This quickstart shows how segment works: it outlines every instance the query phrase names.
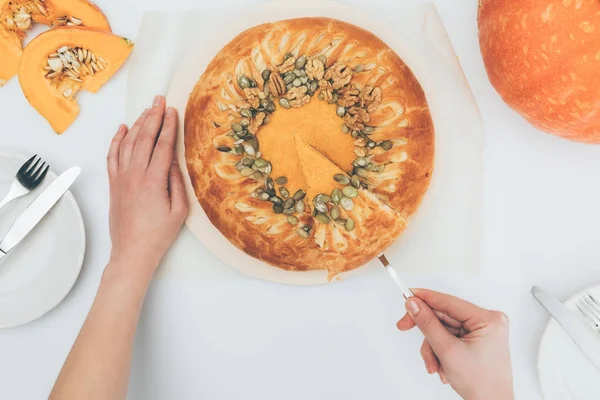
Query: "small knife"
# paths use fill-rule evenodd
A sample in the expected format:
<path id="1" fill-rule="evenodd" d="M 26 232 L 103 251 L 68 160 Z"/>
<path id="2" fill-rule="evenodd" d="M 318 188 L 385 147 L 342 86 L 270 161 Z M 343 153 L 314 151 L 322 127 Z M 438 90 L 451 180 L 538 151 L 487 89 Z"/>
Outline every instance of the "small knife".
<path id="1" fill-rule="evenodd" d="M 534 297 L 550 314 L 554 318 L 582 352 L 597 369 L 600 370 L 600 338 L 574 314 L 574 312 L 552 296 L 543 291 L 540 287 L 535 286 L 531 288 L 531 293 Z"/>
<path id="2" fill-rule="evenodd" d="M 56 203 L 70 187 L 80 174 L 81 170 L 79 167 L 75 166 L 66 171 L 49 184 L 46 188 L 25 210 L 16 220 L 0 243 L 0 259 L 20 242 L 39 222 Z"/>
<path id="3" fill-rule="evenodd" d="M 391 266 L 385 255 L 383 253 L 378 256 L 378 258 L 381 262 L 392 278 L 400 288 L 402 292 L 405 299 L 407 299 L 414 296 L 409 288 L 402 280 Z"/>

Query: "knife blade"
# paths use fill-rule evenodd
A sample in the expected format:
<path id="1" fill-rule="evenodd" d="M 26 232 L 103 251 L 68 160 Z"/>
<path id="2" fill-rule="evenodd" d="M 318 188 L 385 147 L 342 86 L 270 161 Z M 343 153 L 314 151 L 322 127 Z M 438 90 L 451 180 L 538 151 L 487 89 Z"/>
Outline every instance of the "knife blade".
<path id="1" fill-rule="evenodd" d="M 559 324 L 582 352 L 597 369 L 600 370 L 600 338 L 581 320 L 576 316 L 574 312 L 552 296 L 543 291 L 540 287 L 535 286 L 530 290 L 533 296 L 550 314 Z"/>
<path id="2" fill-rule="evenodd" d="M 79 167 L 75 166 L 64 172 L 48 185 L 40 195 L 27 207 L 10 228 L 5 236 L 0 243 L 0 259 L 18 244 L 39 222 L 56 203 L 70 187 L 80 174 L 81 170 Z"/>

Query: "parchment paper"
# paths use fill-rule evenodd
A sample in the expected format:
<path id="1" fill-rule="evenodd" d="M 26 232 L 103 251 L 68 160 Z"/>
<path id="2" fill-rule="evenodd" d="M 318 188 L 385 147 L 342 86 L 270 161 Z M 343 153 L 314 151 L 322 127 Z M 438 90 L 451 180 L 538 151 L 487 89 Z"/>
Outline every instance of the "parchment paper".
<path id="1" fill-rule="evenodd" d="M 480 213 L 483 131 L 480 114 L 449 39 L 433 4 L 410 6 L 365 8 L 330 2 L 298 2 L 279 1 L 242 9 L 208 9 L 189 11 L 179 14 L 147 13 L 144 17 L 133 58 L 128 84 L 127 113 L 130 123 L 149 104 L 155 93 L 167 94 L 167 102 L 179 108 L 181 124 L 188 95 L 208 63 L 221 48 L 241 31 L 260 23 L 305 16 L 325 16 L 347 21 L 373 32 L 393 48 L 412 70 L 425 90 L 436 130 L 436 151 L 435 166 L 430 187 L 419 210 L 410 220 L 407 230 L 386 252 L 388 258 L 400 273 L 430 273 L 441 272 L 476 273 L 479 259 Z M 202 244 L 186 228 L 159 268 L 158 277 L 217 279 L 242 279 L 227 264 L 263 279 L 292 284 L 313 284 L 326 282 L 326 272 L 292 273 L 271 267 L 246 255 L 230 243 L 211 225 L 194 196 L 187 224 L 194 232 Z M 350 273 L 341 275 L 343 279 L 370 273 L 381 265 L 373 262 Z M 181 139 L 177 149 L 180 155 L 183 151 Z"/>

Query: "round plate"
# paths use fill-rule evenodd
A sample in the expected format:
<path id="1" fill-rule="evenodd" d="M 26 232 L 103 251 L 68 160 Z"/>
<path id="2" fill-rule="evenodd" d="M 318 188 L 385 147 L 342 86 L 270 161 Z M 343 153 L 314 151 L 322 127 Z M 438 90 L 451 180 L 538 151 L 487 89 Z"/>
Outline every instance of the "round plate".
<path id="1" fill-rule="evenodd" d="M 600 373 L 582 353 L 576 346 L 555 320 L 551 318 L 542 336 L 538 357 L 538 373 L 541 391 L 545 400 L 595 400 L 600 399 Z M 600 285 L 599 285 L 578 293 L 567 300 L 564 304 L 579 314 L 575 306 L 575 301 L 586 293 L 590 293 L 596 298 L 600 298 Z"/>
<path id="2" fill-rule="evenodd" d="M 33 230 L 13 249 L 0 261 L 0 328 L 14 327 L 35 320 L 54 308 L 64 299 L 73 286 L 80 272 L 85 252 L 85 231 L 81 212 L 71 192 L 66 192 L 63 196 Z M 42 185 L 33 192 L 10 203 L 0 210 L 0 238 L 2 238 L 19 215 L 56 176 L 55 172 L 49 171 Z M 7 193 L 17 171 L 28 158 L 24 155 L 0 151 L 0 199 Z"/>

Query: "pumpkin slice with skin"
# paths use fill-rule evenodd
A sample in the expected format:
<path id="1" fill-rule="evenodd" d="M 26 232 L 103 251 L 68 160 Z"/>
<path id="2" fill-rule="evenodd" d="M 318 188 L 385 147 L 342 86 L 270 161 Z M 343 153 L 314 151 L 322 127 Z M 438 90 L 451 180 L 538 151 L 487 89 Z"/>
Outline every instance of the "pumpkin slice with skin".
<path id="1" fill-rule="evenodd" d="M 28 44 L 24 50 L 19 64 L 18 77 L 22 90 L 30 104 L 46 119 L 57 133 L 62 133 L 69 127 L 79 114 L 79 107 L 74 97 L 78 91 L 85 90 L 95 93 L 110 79 L 126 60 L 133 48 L 133 44 L 130 40 L 110 33 L 83 27 L 63 27 L 53 29 L 41 34 Z"/>
<path id="2" fill-rule="evenodd" d="M 0 66 L 0 86 L 16 74 L 19 60 L 22 50 L 22 41 L 35 22 L 44 24 L 53 28 L 63 26 L 83 26 L 111 32 L 110 26 L 106 17 L 97 6 L 85 0 L 0 0 L 0 58 L 2 62 Z"/>

